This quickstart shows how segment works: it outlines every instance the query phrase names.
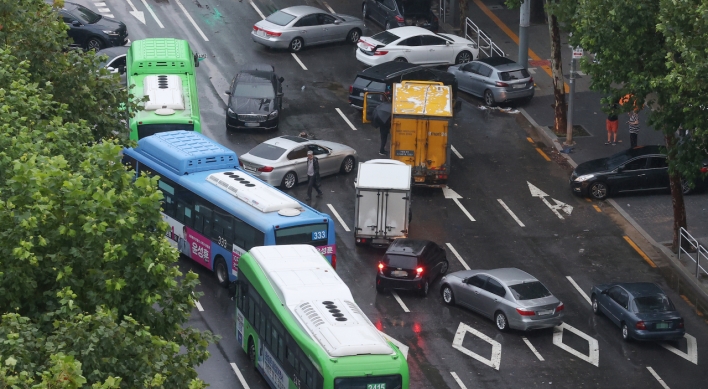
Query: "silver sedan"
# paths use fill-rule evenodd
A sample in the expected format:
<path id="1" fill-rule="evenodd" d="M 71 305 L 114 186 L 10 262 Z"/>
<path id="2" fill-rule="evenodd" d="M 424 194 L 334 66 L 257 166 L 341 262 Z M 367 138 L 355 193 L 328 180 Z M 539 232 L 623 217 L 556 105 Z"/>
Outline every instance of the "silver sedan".
<path id="1" fill-rule="evenodd" d="M 335 174 L 340 172 L 346 174 L 351 172 L 357 164 L 357 155 L 355 150 L 345 145 L 333 142 L 317 140 L 311 140 L 300 137 L 285 135 L 265 141 L 239 157 L 240 165 L 250 173 L 273 186 L 280 186 L 285 189 L 293 188 L 298 182 L 307 182 L 307 152 L 311 150 L 319 162 L 320 176 Z"/>
<path id="2" fill-rule="evenodd" d="M 505 331 L 510 328 L 524 331 L 558 326 L 563 322 L 564 304 L 551 294 L 545 286 L 533 276 L 521 270 L 514 268 L 503 268 L 491 270 L 469 270 L 454 272 L 442 278 L 441 283 L 441 292 L 444 302 L 450 305 L 458 305 L 466 307 L 493 320 L 500 331 Z"/>
<path id="3" fill-rule="evenodd" d="M 293 6 L 277 11 L 254 25 L 251 35 L 254 41 L 271 48 L 287 48 L 294 52 L 298 52 L 307 46 L 343 41 L 356 45 L 366 28 L 362 20 L 352 16 L 329 13 L 316 7 L 306 6 Z"/>

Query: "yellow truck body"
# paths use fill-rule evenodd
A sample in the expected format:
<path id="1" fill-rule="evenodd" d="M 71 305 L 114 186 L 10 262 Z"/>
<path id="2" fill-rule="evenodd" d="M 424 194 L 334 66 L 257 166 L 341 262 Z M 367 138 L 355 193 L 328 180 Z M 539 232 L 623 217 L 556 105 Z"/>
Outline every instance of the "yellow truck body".
<path id="1" fill-rule="evenodd" d="M 399 84 L 394 84 L 393 90 L 390 155 L 392 159 L 400 161 L 412 167 L 413 184 L 417 186 L 440 187 L 446 184 L 450 169 L 450 146 L 448 140 L 449 125 L 453 114 L 451 87 L 447 86 L 440 82 L 404 81 Z"/>

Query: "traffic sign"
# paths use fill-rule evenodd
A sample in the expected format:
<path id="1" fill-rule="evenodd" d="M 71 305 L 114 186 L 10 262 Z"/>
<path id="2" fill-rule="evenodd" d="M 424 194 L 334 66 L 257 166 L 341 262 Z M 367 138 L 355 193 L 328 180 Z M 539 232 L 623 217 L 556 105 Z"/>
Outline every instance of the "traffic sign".
<path id="1" fill-rule="evenodd" d="M 577 47 L 573 49 L 573 59 L 578 59 L 582 58 L 583 54 L 583 50 L 581 47 Z"/>

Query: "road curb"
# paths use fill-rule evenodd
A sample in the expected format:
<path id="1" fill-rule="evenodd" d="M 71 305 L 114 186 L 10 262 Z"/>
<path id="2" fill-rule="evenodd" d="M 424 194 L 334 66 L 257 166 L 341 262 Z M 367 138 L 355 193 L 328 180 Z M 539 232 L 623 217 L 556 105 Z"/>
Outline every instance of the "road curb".
<path id="1" fill-rule="evenodd" d="M 607 202 L 613 206 L 625 219 L 632 226 L 652 245 L 661 253 L 662 253 L 669 264 L 675 271 L 684 284 L 689 286 L 696 298 L 698 298 L 704 307 L 708 307 L 708 289 L 700 283 L 678 259 L 678 257 L 668 248 L 654 239 L 613 199 L 608 199 Z M 542 140 L 547 147 L 552 147 L 560 152 L 563 148 L 557 136 L 549 129 L 541 126 L 522 108 L 518 108 L 529 127 L 533 128 L 535 132 Z M 568 154 L 560 153 L 573 167 L 577 167 L 577 164 Z"/>

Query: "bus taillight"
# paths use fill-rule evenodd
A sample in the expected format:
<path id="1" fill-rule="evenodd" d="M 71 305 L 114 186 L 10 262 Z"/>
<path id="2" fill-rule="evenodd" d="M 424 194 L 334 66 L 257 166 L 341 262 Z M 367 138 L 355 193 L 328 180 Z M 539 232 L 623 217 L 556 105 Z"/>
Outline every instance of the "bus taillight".
<path id="1" fill-rule="evenodd" d="M 337 261 L 336 254 L 332 254 L 332 257 L 331 264 L 334 270 L 335 269 L 336 271 L 336 265 Z"/>

